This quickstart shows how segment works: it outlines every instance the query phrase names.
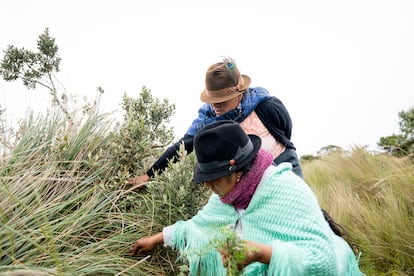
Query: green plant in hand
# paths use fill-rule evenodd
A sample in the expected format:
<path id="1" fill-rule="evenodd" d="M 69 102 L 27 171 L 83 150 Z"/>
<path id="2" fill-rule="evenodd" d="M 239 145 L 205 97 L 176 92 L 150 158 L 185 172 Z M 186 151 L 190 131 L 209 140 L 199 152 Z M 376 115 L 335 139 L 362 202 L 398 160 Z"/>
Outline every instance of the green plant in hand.
<path id="1" fill-rule="evenodd" d="M 220 251 L 223 256 L 223 263 L 227 270 L 226 276 L 233 276 L 242 275 L 245 263 L 247 256 L 251 254 L 252 250 L 256 250 L 254 248 L 250 248 L 245 240 L 241 240 L 237 235 L 235 230 L 231 227 L 224 227 L 220 229 L 221 238 L 216 238 L 212 241 L 212 245 Z"/>

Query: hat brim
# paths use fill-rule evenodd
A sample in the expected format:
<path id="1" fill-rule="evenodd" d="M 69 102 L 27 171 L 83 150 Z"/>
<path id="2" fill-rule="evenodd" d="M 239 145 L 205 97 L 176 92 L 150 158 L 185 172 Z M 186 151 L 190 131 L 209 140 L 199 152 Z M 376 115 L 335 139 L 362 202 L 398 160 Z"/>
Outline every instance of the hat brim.
<path id="1" fill-rule="evenodd" d="M 234 168 L 231 170 L 229 170 L 230 165 L 219 169 L 214 171 L 210 171 L 206 172 L 201 170 L 197 162 L 196 166 L 195 164 L 193 181 L 201 184 L 206 181 L 210 181 L 229 175 L 233 172 L 237 171 L 242 168 L 247 164 L 255 157 L 261 146 L 261 137 L 254 135 L 248 135 L 251 140 L 253 144 L 253 150 L 245 159 L 240 162 L 233 165 Z"/>
<path id="2" fill-rule="evenodd" d="M 250 77 L 246 75 L 242 75 L 242 77 L 244 81 L 244 85 L 241 87 L 239 92 L 224 96 L 225 97 L 216 97 L 209 95 L 207 95 L 207 93 L 206 89 L 203 90 L 200 96 L 201 101 L 202 101 L 206 103 L 218 103 L 225 102 L 234 98 L 242 94 L 249 88 L 251 81 Z"/>

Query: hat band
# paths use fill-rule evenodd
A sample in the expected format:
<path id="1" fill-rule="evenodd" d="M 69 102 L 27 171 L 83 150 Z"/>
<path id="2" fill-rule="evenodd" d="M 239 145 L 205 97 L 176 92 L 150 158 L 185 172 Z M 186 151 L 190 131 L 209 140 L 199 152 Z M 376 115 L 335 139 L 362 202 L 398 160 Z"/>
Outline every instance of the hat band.
<path id="1" fill-rule="evenodd" d="M 235 155 L 232 160 L 234 160 L 234 162 L 230 163 L 231 160 L 224 160 L 214 161 L 206 163 L 198 163 L 200 170 L 204 172 L 211 172 L 223 167 L 229 166 L 230 171 L 232 167 L 232 166 L 237 164 L 237 161 L 241 159 L 242 160 L 248 156 L 254 149 L 253 142 L 249 139 L 245 146 L 241 147 L 238 147 L 238 149 Z"/>
<path id="2" fill-rule="evenodd" d="M 220 98 L 228 96 L 241 91 L 238 91 L 237 85 L 233 87 L 229 87 L 217 90 L 210 90 L 206 89 L 206 93 L 208 97 L 213 97 Z"/>

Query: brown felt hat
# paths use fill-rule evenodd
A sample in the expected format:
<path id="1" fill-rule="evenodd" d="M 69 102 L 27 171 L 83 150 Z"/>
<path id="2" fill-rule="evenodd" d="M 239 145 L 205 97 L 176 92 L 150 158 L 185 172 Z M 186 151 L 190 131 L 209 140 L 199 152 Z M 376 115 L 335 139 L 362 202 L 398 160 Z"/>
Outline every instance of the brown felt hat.
<path id="1" fill-rule="evenodd" d="M 232 99 L 240 95 L 248 89 L 250 85 L 251 81 L 250 77 L 246 75 L 242 75 L 239 70 L 234 60 L 230 58 L 224 58 L 222 62 L 215 63 L 208 68 L 206 75 L 205 84 L 205 88 L 202 92 L 200 98 L 202 102 L 209 103 L 219 103 L 227 101 Z"/>

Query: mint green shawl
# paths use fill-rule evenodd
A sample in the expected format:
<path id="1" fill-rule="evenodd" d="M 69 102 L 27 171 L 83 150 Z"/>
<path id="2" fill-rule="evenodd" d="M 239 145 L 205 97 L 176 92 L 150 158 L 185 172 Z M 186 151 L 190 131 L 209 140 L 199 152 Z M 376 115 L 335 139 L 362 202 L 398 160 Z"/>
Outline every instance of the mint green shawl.
<path id="1" fill-rule="evenodd" d="M 266 170 L 256 191 L 249 205 L 240 217 L 233 206 L 222 203 L 217 195 L 213 194 L 206 205 L 190 220 L 177 222 L 172 233 L 172 246 L 178 250 L 182 258 L 186 258 L 190 266 L 190 275 L 225 275 L 226 271 L 222 264 L 221 257 L 217 250 L 211 246 L 211 240 L 219 237 L 221 227 L 229 226 L 235 227 L 237 220 L 241 221 L 243 239 L 254 241 L 272 246 L 272 257 L 269 265 L 256 262 L 249 265 L 245 268 L 243 275 L 342 275 L 361 275 L 355 256 L 346 242 L 332 232 L 324 218 L 316 198 L 308 185 L 291 171 L 291 163 L 282 163 L 276 167 L 271 166 Z"/>

